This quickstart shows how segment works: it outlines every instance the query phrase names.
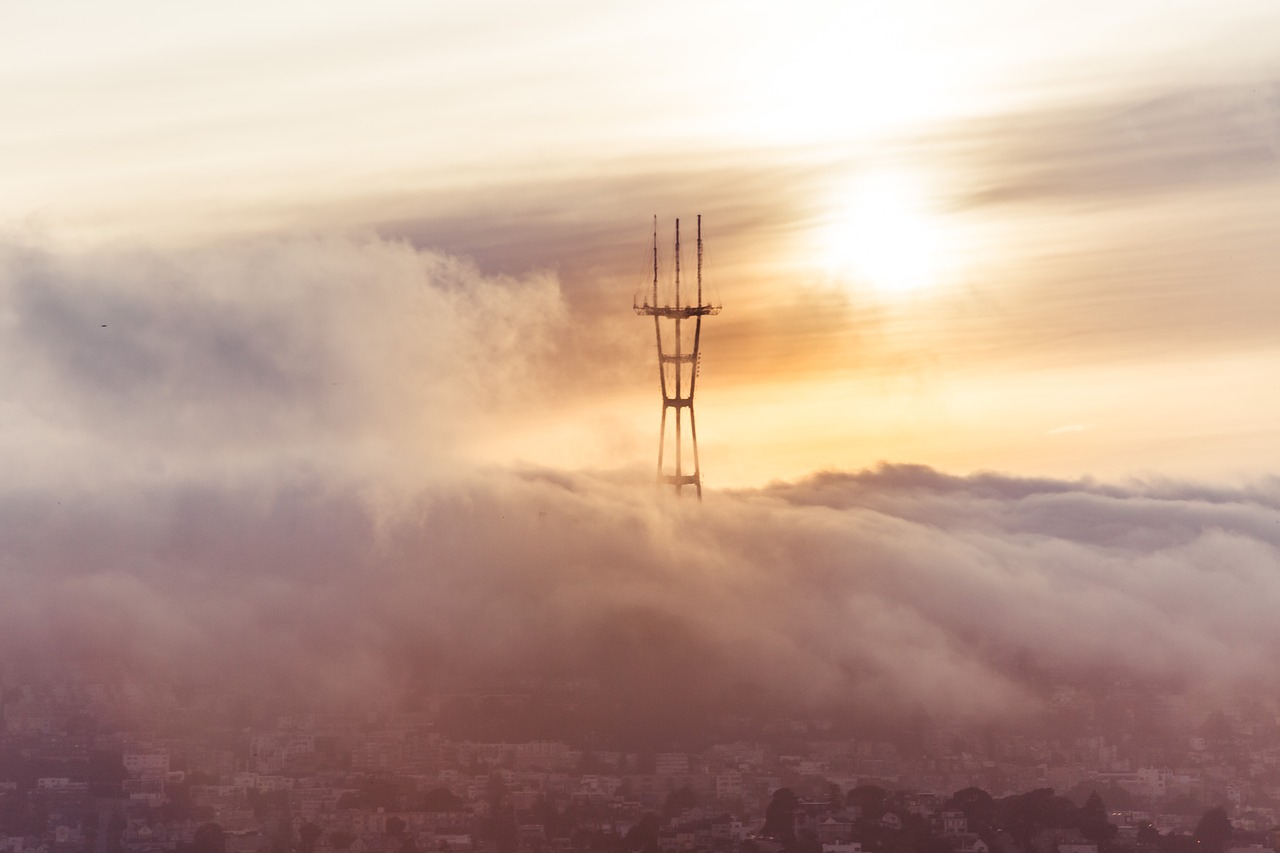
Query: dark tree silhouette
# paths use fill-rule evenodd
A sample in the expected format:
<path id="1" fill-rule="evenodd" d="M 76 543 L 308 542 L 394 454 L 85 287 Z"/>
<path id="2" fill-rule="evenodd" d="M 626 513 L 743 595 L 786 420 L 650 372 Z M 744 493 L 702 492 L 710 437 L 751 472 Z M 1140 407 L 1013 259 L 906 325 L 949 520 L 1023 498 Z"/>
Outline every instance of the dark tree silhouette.
<path id="1" fill-rule="evenodd" d="M 400 837 L 404 833 L 406 826 L 404 820 L 397 816 L 393 815 L 386 820 L 386 834 L 391 837 L 396 838 Z"/>
<path id="2" fill-rule="evenodd" d="M 669 819 L 675 817 L 697 805 L 697 796 L 689 786 L 684 786 L 669 793 L 664 803 L 663 810 L 663 817 Z"/>
<path id="3" fill-rule="evenodd" d="M 307 822 L 302 825 L 299 829 L 299 843 L 297 849 L 299 853 L 314 853 L 318 841 L 322 833 L 320 827 L 313 823 Z"/>
<path id="4" fill-rule="evenodd" d="M 833 809 L 839 810 L 844 808 L 846 803 L 845 796 L 840 787 L 835 783 L 828 783 L 827 788 L 827 796 Z"/>
<path id="5" fill-rule="evenodd" d="M 974 785 L 956 792 L 943 806 L 948 809 L 955 809 L 963 812 L 972 831 L 980 832 L 985 828 L 991 827 L 995 814 L 995 801 L 988 792 Z"/>
<path id="6" fill-rule="evenodd" d="M 429 812 L 452 812 L 461 810 L 463 806 L 463 800 L 456 795 L 446 787 L 436 787 L 426 792 L 423 796 L 423 810 Z"/>
<path id="7" fill-rule="evenodd" d="M 822 853 L 822 843 L 816 834 L 811 830 L 805 829 L 798 834 L 797 843 L 795 849 L 796 853 Z"/>
<path id="8" fill-rule="evenodd" d="M 1191 835 L 1171 833 L 1160 838 L 1158 850 L 1162 853 L 1203 853 L 1201 847 Z"/>
<path id="9" fill-rule="evenodd" d="M 764 826 L 761 831 L 762 835 L 782 842 L 788 846 L 796 841 L 795 830 L 795 811 L 798 805 L 798 798 L 790 788 L 779 788 L 774 794 L 766 809 Z"/>
<path id="10" fill-rule="evenodd" d="M 1106 808 L 1099 794 L 1095 791 L 1090 794 L 1084 806 L 1077 811 L 1075 825 L 1088 840 L 1101 844 L 1109 841 L 1118 833 L 1118 828 L 1110 823 Z"/>
<path id="11" fill-rule="evenodd" d="M 996 804 L 997 820 L 1013 837 L 1018 844 L 1026 846 L 1034 832 L 1045 828 L 1066 827 L 1074 825 L 1076 808 L 1070 800 L 1056 795 L 1052 788 L 1041 788 L 1022 794 L 1005 797 Z"/>
<path id="12" fill-rule="evenodd" d="M 514 809 L 507 795 L 507 791 L 499 776 L 495 774 L 490 777 L 488 796 L 490 808 L 489 821 L 489 831 L 497 853 L 515 853 L 519 846 L 518 827 L 516 823 Z"/>
<path id="13" fill-rule="evenodd" d="M 123 849 L 123 844 L 122 840 L 126 822 L 123 816 L 118 812 L 114 812 L 108 820 L 106 836 L 106 847 L 107 853 L 120 853 Z"/>
<path id="14" fill-rule="evenodd" d="M 658 816 L 652 812 L 646 812 L 635 825 L 630 828 L 623 840 L 624 849 L 632 853 L 656 853 L 658 848 L 660 824 Z"/>
<path id="15" fill-rule="evenodd" d="M 211 822 L 204 824 L 197 828 L 194 834 L 192 845 L 192 853 L 225 853 L 225 839 L 223 829 L 219 824 Z"/>
<path id="16" fill-rule="evenodd" d="M 857 786 L 849 791 L 845 801 L 847 806 L 855 806 L 860 809 L 861 816 L 873 820 L 877 820 L 882 817 L 887 808 L 887 793 L 884 788 L 877 785 L 866 784 Z"/>
<path id="17" fill-rule="evenodd" d="M 1143 822 L 1138 829 L 1136 839 L 1139 845 L 1154 847 L 1160 843 L 1161 839 L 1160 833 L 1148 822 Z"/>
<path id="18" fill-rule="evenodd" d="M 1204 853 L 1222 853 L 1226 848 L 1232 837 L 1233 827 L 1224 809 L 1220 807 L 1214 807 L 1205 812 L 1196 827 L 1193 837 Z"/>
<path id="19" fill-rule="evenodd" d="M 544 793 L 539 796 L 533 805 L 532 812 L 535 819 L 543 828 L 547 838 L 554 838 L 559 824 L 560 813 L 557 807 L 554 797 Z"/>
<path id="20" fill-rule="evenodd" d="M 1220 710 L 1215 710 L 1209 714 L 1201 728 L 1202 735 L 1211 743 L 1219 746 L 1230 740 L 1233 734 L 1233 729 L 1225 714 Z"/>

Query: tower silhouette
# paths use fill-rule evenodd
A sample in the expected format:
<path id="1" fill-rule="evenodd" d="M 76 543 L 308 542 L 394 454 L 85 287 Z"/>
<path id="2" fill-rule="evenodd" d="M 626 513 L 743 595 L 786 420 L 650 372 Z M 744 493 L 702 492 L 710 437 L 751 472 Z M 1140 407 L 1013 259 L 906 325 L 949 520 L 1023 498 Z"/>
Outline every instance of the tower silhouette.
<path id="1" fill-rule="evenodd" d="M 653 230 L 653 271 L 652 296 L 641 303 L 633 301 L 633 307 L 637 315 L 654 317 L 661 394 L 663 405 L 660 426 L 657 471 L 658 484 L 672 484 L 678 497 L 685 486 L 693 486 L 700 501 L 702 496 L 701 479 L 693 403 L 700 362 L 700 336 L 703 317 L 720 313 L 720 306 L 704 303 L 702 282 L 703 250 L 700 214 L 697 218 L 697 295 L 694 304 L 681 304 L 679 218 L 675 222 L 674 304 L 659 304 L 658 234 L 656 215 Z M 692 471 L 685 474 L 683 453 L 682 412 L 688 410 L 689 440 L 693 461 Z M 667 457 L 669 410 L 674 410 L 673 424 L 674 470 L 669 473 L 664 464 Z M 691 346 L 685 345 L 689 319 L 694 321 Z M 664 338 L 664 325 L 669 331 Z M 668 352 L 667 342 L 674 348 Z"/>

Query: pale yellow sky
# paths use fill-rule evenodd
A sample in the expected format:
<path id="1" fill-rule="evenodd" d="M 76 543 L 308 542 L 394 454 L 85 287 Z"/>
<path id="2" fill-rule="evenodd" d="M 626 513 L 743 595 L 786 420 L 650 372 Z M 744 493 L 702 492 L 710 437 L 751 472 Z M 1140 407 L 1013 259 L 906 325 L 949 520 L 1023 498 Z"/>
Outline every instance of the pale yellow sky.
<path id="1" fill-rule="evenodd" d="M 1267 26 L 1279 13 L 1266 3 L 895 3 L 763 3 L 651 4 L 643 10 L 620 5 L 485 3 L 456 6 L 402 3 L 323 4 L 231 3 L 202 9 L 185 4 L 55 2 L 5 7 L 6 48 L 0 60 L 0 109 L 6 117 L 4 193 L 0 214 L 9 220 L 33 214 L 83 230 L 199 231 L 235 211 L 343 201 L 393 190 L 419 192 L 525 180 L 531 174 L 592 174 L 623 157 L 686 157 L 712 150 L 754 150 L 760 158 L 804 159 L 822 151 L 857 158 L 908 131 L 939 127 L 946 120 L 1189 85 L 1255 78 L 1275 67 Z"/>
<path id="2" fill-rule="evenodd" d="M 582 337 L 566 345 L 588 364 L 555 406 L 473 431 L 466 448 L 484 461 L 600 466 L 646 463 L 655 451 L 658 409 L 649 329 L 628 311 L 651 217 L 707 215 L 709 269 L 726 312 L 708 322 L 698 413 L 707 482 L 735 486 L 822 468 L 860 468 L 885 458 L 969 470 L 1112 476 L 1148 472 L 1234 477 L 1276 468 L 1280 410 L 1265 391 L 1275 372 L 1280 168 L 1280 8 L 1268 2 L 1002 2 L 599 4 L 246 3 L 52 2 L 0 9 L 0 229 L 63 247 L 147 247 L 161 253 L 270 235 L 372 232 L 472 259 L 484 273 L 554 272 Z"/>

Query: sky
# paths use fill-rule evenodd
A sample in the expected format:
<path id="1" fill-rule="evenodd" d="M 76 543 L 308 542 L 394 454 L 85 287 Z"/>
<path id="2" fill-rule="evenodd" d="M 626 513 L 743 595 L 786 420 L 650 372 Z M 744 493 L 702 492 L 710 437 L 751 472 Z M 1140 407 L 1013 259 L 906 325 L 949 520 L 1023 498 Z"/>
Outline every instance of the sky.
<path id="1" fill-rule="evenodd" d="M 53 1 L 0 7 L 0 357 L 8 378 L 0 396 L 1 522 L 13 536 L 1 555 L 11 647 L 91 673 L 171 672 L 175 648 L 223 673 L 231 636 L 273 645 L 263 682 L 364 683 L 409 658 L 441 662 L 470 625 L 487 627 L 459 658 L 504 672 L 533 651 L 565 669 L 617 666 L 659 633 L 730 680 L 755 677 L 814 696 L 873 696 L 984 715 L 1038 701 L 1007 667 L 1029 655 L 1049 671 L 1106 669 L 1109 642 L 1139 641 L 1125 667 L 1163 685 L 1261 685 L 1280 640 L 1266 620 L 1276 597 L 1280 399 L 1275 394 L 1280 265 L 1280 8 L 1266 2 L 876 2 L 432 3 L 189 3 Z M 667 280 L 675 218 L 683 219 L 687 272 L 692 220 L 702 214 L 708 296 L 724 309 L 704 323 L 697 407 L 705 508 L 665 503 L 651 488 L 660 409 L 652 331 L 630 303 L 650 282 L 654 216 Z M 1221 611 L 1191 612 L 1209 589 L 1225 593 Z M 348 620 L 344 653 L 319 628 Z M 889 649 L 913 656 L 914 677 L 893 666 Z M 315 613 L 281 616 L 284 601 L 308 601 Z M 966 617 L 938 605 L 934 595 L 972 605 Z M 570 654 L 583 643 L 603 649 L 600 661 Z M 707 595 L 728 596 L 712 618 Z"/>
<path id="2" fill-rule="evenodd" d="M 626 302 L 644 282 L 651 216 L 660 216 L 666 264 L 674 218 L 704 214 L 709 280 L 726 311 L 706 328 L 701 421 L 707 483 L 723 488 L 904 459 L 961 471 L 994 470 L 1116 477 L 1156 472 L 1238 480 L 1272 467 L 1280 414 L 1267 392 L 1274 351 L 1269 318 L 1280 250 L 1272 238 L 1280 145 L 1279 57 L 1268 35 L 1280 15 L 1270 3 L 921 3 L 651 4 L 644 11 L 614 4 L 312 4 L 304 17 L 287 4 L 233 3 L 203 10 L 163 3 L 10 5 L 3 11 L 7 43 L 0 66 L 5 191 L 0 216 L 13 242 L 71 252 L 176 251 L 268 237 L 369 234 L 473 262 L 484 274 L 555 275 L 576 329 L 561 346 L 582 370 L 558 380 L 557 403 L 473 433 L 472 457 L 589 468 L 652 456 L 657 417 L 647 336 Z"/>

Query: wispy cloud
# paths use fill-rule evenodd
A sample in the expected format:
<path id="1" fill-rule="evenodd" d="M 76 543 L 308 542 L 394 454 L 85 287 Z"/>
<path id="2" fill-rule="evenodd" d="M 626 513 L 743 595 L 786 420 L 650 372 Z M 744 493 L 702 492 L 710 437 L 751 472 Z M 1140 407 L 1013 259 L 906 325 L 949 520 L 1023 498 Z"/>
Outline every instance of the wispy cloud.
<path id="1" fill-rule="evenodd" d="M 1091 204 L 1123 204 L 1143 195 L 1228 186 L 1249 181 L 1280 180 L 1280 83 L 1264 80 L 1251 85 L 1173 91 L 1144 99 L 1071 107 L 1000 117 L 974 127 L 972 164 L 987 184 L 967 198 L 968 203 L 981 205 L 1011 202 L 1049 202 Z"/>
<path id="2" fill-rule="evenodd" d="M 99 474 L 105 459 L 185 463 L 266 462 L 295 451 L 344 463 L 352 446 L 389 454 L 427 454 L 467 429 L 477 416 L 530 402 L 547 389 L 568 314 L 553 275 L 485 276 L 464 260 L 373 237 L 298 238 L 250 241 L 185 252 L 110 251 L 64 252 L 23 244 L 10 245 L 0 264 L 0 294 L 9 331 L 0 349 L 17 374 L 8 399 L 22 413 L 29 432 L 0 434 L 8 453 L 39 448 L 51 439 L 76 440 L 84 451 L 73 463 Z"/>

